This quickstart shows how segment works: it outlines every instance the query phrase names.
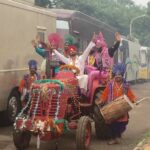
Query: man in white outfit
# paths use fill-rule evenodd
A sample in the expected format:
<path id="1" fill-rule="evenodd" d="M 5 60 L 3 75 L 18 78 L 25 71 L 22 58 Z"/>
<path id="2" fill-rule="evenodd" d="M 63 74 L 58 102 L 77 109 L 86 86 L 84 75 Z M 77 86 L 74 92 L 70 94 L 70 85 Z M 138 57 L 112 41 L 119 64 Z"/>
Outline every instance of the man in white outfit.
<path id="1" fill-rule="evenodd" d="M 76 47 L 74 46 L 70 46 L 69 49 L 69 58 L 66 57 L 60 53 L 56 50 L 54 48 L 53 52 L 58 56 L 60 60 L 66 64 L 71 65 L 73 65 L 79 68 L 80 72 L 81 73 L 77 76 L 79 83 L 80 89 L 86 91 L 87 91 L 87 85 L 88 79 L 88 75 L 84 74 L 85 64 L 87 58 L 89 54 L 91 49 L 95 46 L 95 43 L 91 41 L 85 50 L 82 55 L 78 56 L 77 57 Z"/>

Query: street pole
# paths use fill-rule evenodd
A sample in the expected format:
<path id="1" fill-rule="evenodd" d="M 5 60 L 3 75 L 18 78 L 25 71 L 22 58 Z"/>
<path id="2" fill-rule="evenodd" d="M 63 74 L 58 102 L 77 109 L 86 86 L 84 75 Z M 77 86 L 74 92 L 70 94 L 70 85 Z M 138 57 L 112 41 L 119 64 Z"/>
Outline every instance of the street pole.
<path id="1" fill-rule="evenodd" d="M 132 25 L 134 21 L 138 19 L 146 16 L 146 14 L 140 16 L 138 16 L 132 19 L 131 18 L 130 25 L 130 37 L 132 37 Z"/>

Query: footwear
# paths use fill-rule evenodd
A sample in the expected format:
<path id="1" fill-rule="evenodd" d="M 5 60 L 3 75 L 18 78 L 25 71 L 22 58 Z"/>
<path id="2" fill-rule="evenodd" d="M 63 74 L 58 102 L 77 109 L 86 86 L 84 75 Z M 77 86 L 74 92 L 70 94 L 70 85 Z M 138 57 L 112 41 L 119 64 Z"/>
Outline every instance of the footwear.
<path id="1" fill-rule="evenodd" d="M 116 138 L 117 143 L 118 145 L 121 141 L 121 138 L 119 137 Z"/>
<path id="2" fill-rule="evenodd" d="M 110 145 L 119 144 L 119 142 L 116 138 L 114 139 L 109 140 L 107 144 Z"/>

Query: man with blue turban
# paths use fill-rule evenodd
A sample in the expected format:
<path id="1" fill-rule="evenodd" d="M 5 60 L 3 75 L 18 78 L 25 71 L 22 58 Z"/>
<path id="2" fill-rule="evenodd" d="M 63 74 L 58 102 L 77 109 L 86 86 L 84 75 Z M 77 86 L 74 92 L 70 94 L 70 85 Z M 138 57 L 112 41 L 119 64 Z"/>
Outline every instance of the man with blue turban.
<path id="1" fill-rule="evenodd" d="M 31 84 L 36 80 L 39 80 L 40 78 L 40 76 L 37 72 L 37 61 L 35 60 L 29 60 L 28 65 L 29 69 L 29 73 L 25 74 L 23 78 L 20 83 L 19 88 L 19 90 L 21 94 L 21 100 L 23 104 L 24 106 L 28 100 L 28 96 Z"/>
<path id="2" fill-rule="evenodd" d="M 123 78 L 126 70 L 126 68 L 125 64 L 121 63 L 119 63 L 114 65 L 112 70 L 113 76 L 113 80 L 109 82 L 105 89 L 100 97 L 98 105 L 101 106 L 109 103 L 113 101 L 119 97 L 125 95 L 127 96 L 132 103 L 134 103 L 136 99 L 135 95 L 134 95 L 125 79 Z M 108 143 L 109 145 L 114 144 L 118 144 L 120 139 L 119 139 L 124 131 L 125 131 L 127 125 L 129 120 L 129 116 L 128 114 L 124 114 L 123 116 L 118 119 L 113 121 L 113 122 L 106 123 L 108 127 L 110 130 L 111 138 L 109 142 Z"/>

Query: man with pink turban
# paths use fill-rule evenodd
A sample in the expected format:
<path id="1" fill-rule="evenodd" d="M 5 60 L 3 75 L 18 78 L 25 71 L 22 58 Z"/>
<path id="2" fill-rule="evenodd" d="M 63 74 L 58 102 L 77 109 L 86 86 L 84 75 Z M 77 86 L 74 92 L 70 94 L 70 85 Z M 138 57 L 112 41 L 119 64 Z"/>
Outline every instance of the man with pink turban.
<path id="1" fill-rule="evenodd" d="M 95 47 L 91 51 L 89 55 L 87 60 L 87 64 L 86 69 L 85 69 L 89 76 L 88 83 L 88 87 L 91 88 L 92 86 L 93 80 L 96 78 L 107 78 L 109 74 L 108 72 L 112 67 L 114 62 L 113 61 L 113 57 L 115 52 L 118 48 L 120 44 L 121 38 L 120 34 L 118 33 L 119 32 L 115 33 L 115 37 L 116 41 L 113 47 L 108 48 L 102 33 L 100 32 L 98 36 L 97 37 L 96 43 Z M 89 89 L 88 95 L 90 95 L 90 93 L 91 89 Z"/>
<path id="2" fill-rule="evenodd" d="M 51 74 L 52 74 L 52 76 L 56 73 L 58 72 L 58 68 L 60 65 L 60 61 L 56 55 L 52 52 L 52 49 L 54 49 L 58 50 L 61 46 L 61 45 L 63 42 L 63 41 L 59 34 L 57 33 L 51 33 L 50 35 L 49 33 L 48 39 L 49 43 L 47 43 L 47 44 L 41 41 L 39 37 L 38 38 L 36 42 L 33 39 L 32 44 L 34 46 L 35 50 L 38 54 L 44 58 L 44 61 L 42 62 L 41 69 L 42 72 L 46 72 L 45 73 L 48 79 L 49 77 L 50 79 Z M 55 61 L 55 64 L 56 66 L 52 68 L 53 69 L 53 73 L 51 73 L 50 72 L 50 67 L 51 69 L 50 63 L 50 61 Z"/>

